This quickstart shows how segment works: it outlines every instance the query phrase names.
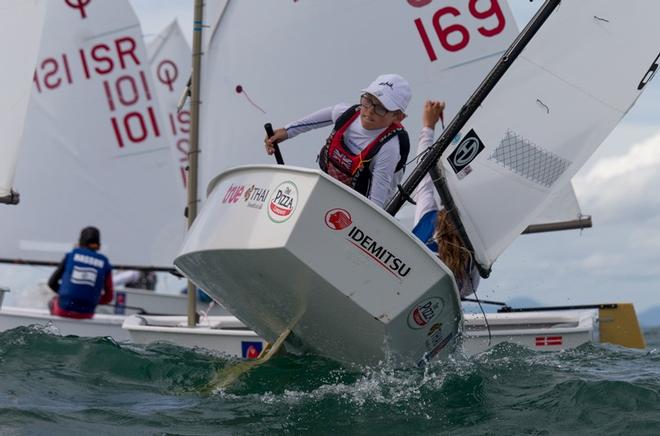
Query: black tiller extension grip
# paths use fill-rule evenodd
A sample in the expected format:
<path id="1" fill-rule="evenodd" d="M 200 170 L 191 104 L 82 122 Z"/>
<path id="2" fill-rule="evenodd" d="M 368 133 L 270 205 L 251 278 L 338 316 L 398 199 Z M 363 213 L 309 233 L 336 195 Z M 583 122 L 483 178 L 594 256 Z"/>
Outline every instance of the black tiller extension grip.
<path id="1" fill-rule="evenodd" d="M 274 142 L 273 145 L 275 151 L 274 153 L 277 164 L 282 165 L 284 165 L 284 161 L 277 142 Z M 265 123 L 264 127 L 268 136 L 268 138 L 271 138 L 274 134 L 274 132 L 271 123 Z"/>

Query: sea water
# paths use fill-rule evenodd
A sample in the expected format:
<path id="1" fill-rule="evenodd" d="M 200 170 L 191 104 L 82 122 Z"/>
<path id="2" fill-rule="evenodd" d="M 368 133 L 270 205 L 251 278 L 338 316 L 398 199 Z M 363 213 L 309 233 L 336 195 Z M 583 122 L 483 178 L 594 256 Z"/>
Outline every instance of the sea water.
<path id="1" fill-rule="evenodd" d="M 501 345 L 469 359 L 457 353 L 453 358 L 421 369 L 397 369 L 385 365 L 368 368 L 345 368 L 330 360 L 311 356 L 280 355 L 248 372 L 224 390 L 207 390 L 216 373 L 237 363 L 234 358 L 162 344 L 147 346 L 119 344 L 108 338 L 63 337 L 47 328 L 22 327 L 0 334 L 0 434 L 285 434 L 346 434 L 369 435 L 453 434 L 469 435 L 500 434 L 554 435 L 559 434 L 660 435 L 660 333 L 660 329 L 646 330 L 647 350 L 634 350 L 593 343 L 565 352 L 539 353 L 509 344 Z"/>

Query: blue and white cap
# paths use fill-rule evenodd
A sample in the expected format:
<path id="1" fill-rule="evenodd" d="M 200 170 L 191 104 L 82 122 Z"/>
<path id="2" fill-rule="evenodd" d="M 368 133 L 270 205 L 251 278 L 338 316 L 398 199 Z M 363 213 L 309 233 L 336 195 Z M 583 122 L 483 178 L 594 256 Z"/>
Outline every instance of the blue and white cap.
<path id="1" fill-rule="evenodd" d="M 412 95 L 410 84 L 404 78 L 397 74 L 385 74 L 377 77 L 367 88 L 362 90 L 376 97 L 387 110 L 392 111 L 400 110 L 404 113 L 409 103 Z"/>

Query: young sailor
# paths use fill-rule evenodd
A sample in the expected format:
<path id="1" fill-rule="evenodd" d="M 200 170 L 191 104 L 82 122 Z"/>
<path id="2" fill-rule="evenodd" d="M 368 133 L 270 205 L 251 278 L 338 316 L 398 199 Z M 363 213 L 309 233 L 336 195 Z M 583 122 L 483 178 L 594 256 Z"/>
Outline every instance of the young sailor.
<path id="1" fill-rule="evenodd" d="M 266 138 L 265 143 L 268 154 L 274 153 L 273 143 L 292 138 L 304 132 L 334 124 L 334 127 L 319 155 L 319 165 L 323 171 L 361 193 L 382 208 L 394 193 L 403 176 L 410 146 L 407 133 L 400 123 L 406 117 L 405 112 L 411 98 L 410 84 L 398 74 L 386 74 L 380 76 L 366 88 L 360 98 L 360 104 L 355 105 L 339 104 L 322 109 L 284 127 L 276 130 L 271 138 Z"/>
<path id="2" fill-rule="evenodd" d="M 427 173 L 416 190 L 414 195 L 416 203 L 415 212 L 415 226 L 412 232 L 425 243 L 430 250 L 437 253 L 442 261 L 452 272 L 457 283 L 461 297 L 465 297 L 475 292 L 479 283 L 480 277 L 471 253 L 465 246 L 447 211 L 443 209 L 439 202 L 435 197 L 433 184 L 429 174 Z M 444 109 L 444 102 L 432 101 L 426 101 L 423 113 L 423 127 L 418 146 L 418 156 L 422 155 L 432 145 L 435 127 Z"/>
<path id="3" fill-rule="evenodd" d="M 97 252 L 100 248 L 100 231 L 95 227 L 86 227 L 81 232 L 79 240 L 79 246 L 67 254 L 49 279 L 48 286 L 59 295 L 51 299 L 50 306 L 52 314 L 70 318 L 87 319 L 93 317 L 97 304 L 108 304 L 113 298 L 112 266 L 104 255 Z"/>

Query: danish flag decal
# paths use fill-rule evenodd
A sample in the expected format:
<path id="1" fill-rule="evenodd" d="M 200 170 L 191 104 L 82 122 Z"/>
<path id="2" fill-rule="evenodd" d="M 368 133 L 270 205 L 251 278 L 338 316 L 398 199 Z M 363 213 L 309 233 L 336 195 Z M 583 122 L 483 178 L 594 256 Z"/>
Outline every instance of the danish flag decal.
<path id="1" fill-rule="evenodd" d="M 563 344 L 563 336 L 537 336 L 535 339 L 535 344 L 537 347 L 550 346 L 559 346 Z"/>

